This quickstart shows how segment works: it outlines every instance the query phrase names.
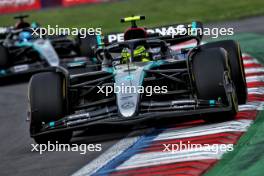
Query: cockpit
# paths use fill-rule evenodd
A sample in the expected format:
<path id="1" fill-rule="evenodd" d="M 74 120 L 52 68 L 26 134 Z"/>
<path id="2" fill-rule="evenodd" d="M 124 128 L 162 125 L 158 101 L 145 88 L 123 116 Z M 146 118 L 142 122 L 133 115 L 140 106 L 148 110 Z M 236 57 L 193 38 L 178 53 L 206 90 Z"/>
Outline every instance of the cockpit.
<path id="1" fill-rule="evenodd" d="M 97 59 L 101 61 L 103 65 L 112 66 L 114 65 L 125 64 L 136 62 L 147 62 L 155 60 L 161 60 L 169 57 L 170 55 L 170 50 L 167 43 L 165 41 L 157 39 L 132 39 L 134 40 L 129 40 L 124 42 L 112 44 L 104 48 L 99 49 L 96 51 L 96 55 Z"/>

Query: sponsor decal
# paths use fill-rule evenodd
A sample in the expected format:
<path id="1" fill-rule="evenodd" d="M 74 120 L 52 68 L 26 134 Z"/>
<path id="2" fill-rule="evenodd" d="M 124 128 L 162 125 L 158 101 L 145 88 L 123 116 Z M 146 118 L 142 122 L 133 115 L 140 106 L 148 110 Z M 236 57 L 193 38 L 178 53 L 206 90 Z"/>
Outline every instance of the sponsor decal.
<path id="1" fill-rule="evenodd" d="M 180 32 L 183 32 L 186 28 L 186 26 L 181 24 L 181 25 L 172 26 L 160 27 L 150 29 L 146 29 L 146 30 L 148 34 L 152 34 L 156 33 L 162 36 L 175 35 Z M 120 42 L 124 41 L 124 33 L 117 33 L 115 34 L 111 34 L 107 36 L 107 41 L 110 43 L 116 42 Z"/>
<path id="2" fill-rule="evenodd" d="M 8 29 L 9 28 L 4 27 L 0 27 L 0 34 L 4 34 L 7 33 Z"/>
<path id="3" fill-rule="evenodd" d="M 69 62 L 68 67 L 78 67 L 86 65 L 85 64 L 85 62 L 81 61 L 76 61 L 71 63 L 70 64 Z"/>
<path id="4" fill-rule="evenodd" d="M 113 0 L 62 0 L 62 5 L 65 6 L 69 6 L 81 4 L 88 3 L 98 3 L 111 1 Z"/>
<path id="5" fill-rule="evenodd" d="M 40 0 L 0 0 L 0 14 L 8 13 L 12 13 L 22 11 L 24 11 L 36 9 L 40 9 L 41 5 Z"/>
<path id="6" fill-rule="evenodd" d="M 12 67 L 14 68 L 14 72 L 17 72 L 15 73 L 25 71 L 29 69 L 29 65 L 25 64 L 24 65 L 20 65 Z"/>
<path id="7" fill-rule="evenodd" d="M 5 6 L 19 6 L 26 5 L 30 5 L 34 4 L 35 0 L 1 0 L 0 2 L 0 6 L 4 7 Z"/>
<path id="8" fill-rule="evenodd" d="M 121 106 L 123 109 L 130 109 L 134 107 L 135 105 L 132 101 L 128 102 L 130 101 L 126 102 Z"/>
<path id="9" fill-rule="evenodd" d="M 197 36 L 198 38 L 204 35 L 204 36 L 208 36 L 212 38 L 217 38 L 220 36 L 230 36 L 234 34 L 234 29 L 232 28 L 218 28 L 214 27 L 214 28 L 203 27 L 198 25 L 199 23 L 193 22 L 191 23 L 193 24 L 181 24 L 176 25 L 164 26 L 154 28 L 146 29 L 147 34 L 159 34 L 159 36 L 170 36 L 173 38 L 179 36 Z M 124 41 L 124 33 L 112 33 L 107 36 L 106 39 L 105 43 L 109 43 L 120 42 Z M 192 25 L 195 24 L 197 25 Z"/>

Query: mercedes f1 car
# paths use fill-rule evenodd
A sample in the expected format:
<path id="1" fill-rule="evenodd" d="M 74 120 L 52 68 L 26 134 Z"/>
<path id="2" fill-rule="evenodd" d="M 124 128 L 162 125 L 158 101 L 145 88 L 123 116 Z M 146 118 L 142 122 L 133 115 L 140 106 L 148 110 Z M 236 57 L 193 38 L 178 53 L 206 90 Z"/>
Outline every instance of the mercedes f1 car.
<path id="1" fill-rule="evenodd" d="M 91 60 L 88 55 L 84 55 L 80 50 L 81 46 L 77 41 L 70 39 L 66 36 L 47 36 L 44 38 L 34 35 L 32 28 L 38 28 L 38 26 L 35 22 L 33 26 L 23 20 L 29 16 L 18 16 L 14 18 L 19 19 L 19 20 L 15 27 L 6 28 L 2 34 L 4 37 L 0 44 L 0 78 L 4 78 L 19 75 L 30 74 L 42 71 L 50 67 L 58 66 L 60 65 L 66 68 L 73 68 L 70 70 L 74 73 L 79 69 L 83 71 L 93 70 Z"/>
<path id="2" fill-rule="evenodd" d="M 170 36 L 144 37 L 145 33 L 144 29 L 133 26 L 125 34 L 125 42 L 119 42 L 97 49 L 96 55 L 101 64 L 100 70 L 70 76 L 66 69 L 58 67 L 52 71 L 36 74 L 31 79 L 29 87 L 29 107 L 30 133 L 37 143 L 45 143 L 49 141 L 69 142 L 73 131 L 88 128 L 95 125 L 120 125 L 141 123 L 150 120 L 173 118 L 184 116 L 203 115 L 209 119 L 234 117 L 238 109 L 238 104 L 246 103 L 247 93 L 244 70 L 241 57 L 241 52 L 237 42 L 230 40 L 214 42 L 201 45 L 200 38 L 193 36 L 178 36 L 174 38 Z M 185 48 L 177 52 L 170 47 L 189 40 L 194 40 L 198 42 L 194 48 Z M 148 87 L 166 87 L 166 91 L 156 91 L 162 89 L 157 88 L 147 91 Z M 130 18 L 126 21 L 132 21 L 135 25 L 135 18 Z"/>

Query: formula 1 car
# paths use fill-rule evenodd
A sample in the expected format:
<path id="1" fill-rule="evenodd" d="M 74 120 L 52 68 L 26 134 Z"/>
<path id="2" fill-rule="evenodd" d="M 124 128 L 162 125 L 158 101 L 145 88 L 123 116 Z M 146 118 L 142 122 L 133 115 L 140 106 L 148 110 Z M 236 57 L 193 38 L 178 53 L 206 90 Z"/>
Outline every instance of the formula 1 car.
<path id="1" fill-rule="evenodd" d="M 69 39 L 67 36 L 48 36 L 44 38 L 34 35 L 32 28 L 35 28 L 39 26 L 32 26 L 28 23 L 22 20 L 28 16 L 17 16 L 15 18 L 20 20 L 15 27 L 10 27 L 5 30 L 5 36 L 2 32 L 2 35 L 6 37 L 1 41 L 0 46 L 0 78 L 6 78 L 12 76 L 30 74 L 42 71 L 52 66 L 58 66 L 60 65 L 66 68 L 72 68 L 72 71 L 82 67 L 82 71 L 89 70 L 93 68 L 88 66 L 91 65 L 91 59 L 81 54 L 80 49 L 80 45 L 74 40 Z"/>
<path id="2" fill-rule="evenodd" d="M 73 130 L 79 130 L 99 125 L 122 125 L 142 123 L 148 121 L 184 116 L 203 115 L 208 119 L 221 118 L 233 118 L 237 112 L 239 104 L 246 103 L 247 91 L 245 77 L 241 56 L 241 52 L 237 42 L 230 40 L 214 42 L 201 45 L 199 36 L 178 36 L 173 38 L 170 36 L 144 37 L 145 31 L 133 25 L 129 30 L 129 35 L 125 33 L 125 41 L 112 44 L 102 48 L 98 48 L 96 52 L 97 59 L 101 61 L 101 69 L 94 72 L 88 72 L 71 76 L 65 69 L 58 67 L 51 71 L 37 74 L 32 77 L 29 86 L 29 107 L 30 133 L 37 143 L 56 142 L 70 142 Z M 197 40 L 197 45 L 192 48 L 186 48 L 176 52 L 169 47 L 189 40 Z M 135 25 L 135 18 L 130 18 L 126 21 L 132 21 Z"/>
<path id="3" fill-rule="evenodd" d="M 13 30 L 15 30 L 27 28 L 36 28 L 40 26 L 39 23 L 35 22 L 30 23 L 24 20 L 24 19 L 29 17 L 29 15 L 17 15 L 19 16 L 15 16 L 14 19 L 18 20 L 17 21 L 14 26 L 10 26 L 0 27 L 0 44 L 2 44 L 6 39 L 9 34 L 12 33 Z"/>

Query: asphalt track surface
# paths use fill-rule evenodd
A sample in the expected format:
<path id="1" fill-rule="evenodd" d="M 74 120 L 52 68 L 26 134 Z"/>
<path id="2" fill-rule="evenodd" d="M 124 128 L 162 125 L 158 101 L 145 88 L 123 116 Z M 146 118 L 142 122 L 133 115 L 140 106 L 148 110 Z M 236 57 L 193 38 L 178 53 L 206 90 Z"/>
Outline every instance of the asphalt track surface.
<path id="1" fill-rule="evenodd" d="M 69 175 L 75 172 L 88 163 L 97 157 L 129 133 L 129 131 L 121 131 L 109 132 L 97 135 L 86 132 L 79 134 L 73 139 L 73 143 L 83 144 L 98 143 L 102 144 L 102 152 L 89 152 L 83 156 L 78 152 L 46 152 L 41 155 L 37 152 L 31 152 L 32 147 L 30 146 L 35 142 L 29 137 L 28 124 L 26 121 L 27 107 L 27 83 L 16 82 L 16 83 L 3 86 L 0 87 L 0 137 L 1 141 L 0 148 L 0 175 L 17 175 L 21 176 L 36 175 Z M 231 21 L 223 23 L 209 24 L 205 27 L 233 27 L 236 34 L 242 32 L 259 33 L 264 33 L 264 16 L 260 17 L 254 17 L 236 21 Z"/>

